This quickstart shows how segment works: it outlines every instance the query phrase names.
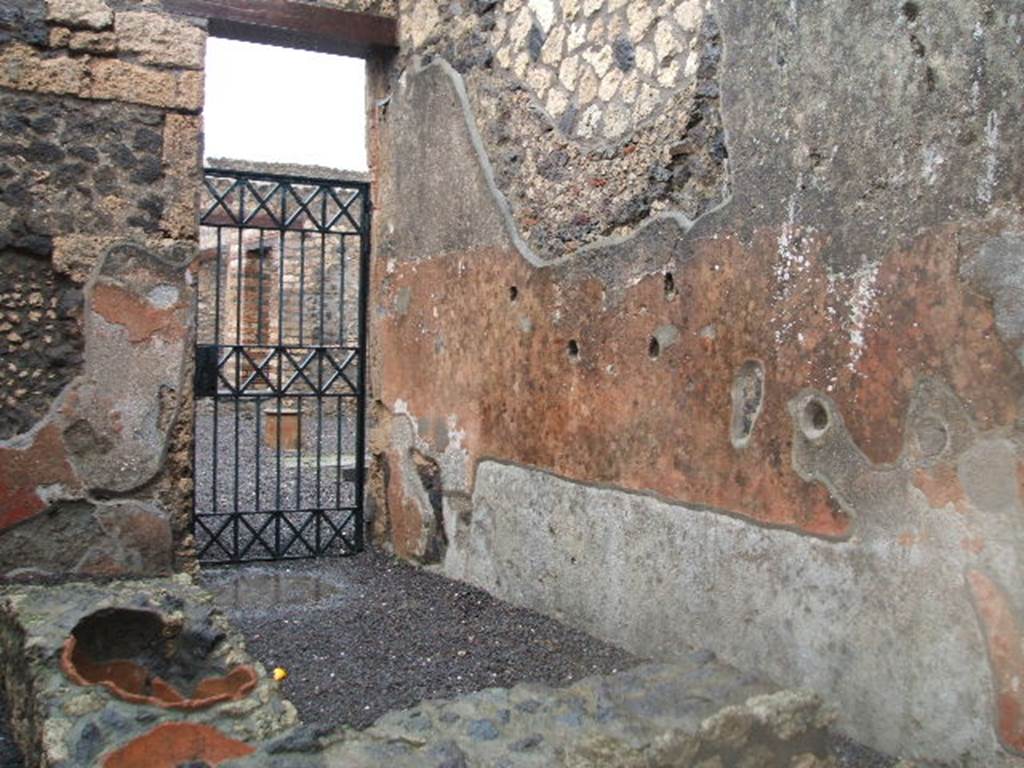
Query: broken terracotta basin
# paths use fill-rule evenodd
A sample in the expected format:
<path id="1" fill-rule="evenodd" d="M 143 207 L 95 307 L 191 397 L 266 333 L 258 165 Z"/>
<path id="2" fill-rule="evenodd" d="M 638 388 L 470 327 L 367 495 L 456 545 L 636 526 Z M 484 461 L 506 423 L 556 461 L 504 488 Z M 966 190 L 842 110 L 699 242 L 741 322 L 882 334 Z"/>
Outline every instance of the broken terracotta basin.
<path id="1" fill-rule="evenodd" d="M 215 727 L 203 724 L 173 722 L 159 725 L 107 755 L 103 762 L 103 768 L 176 768 L 181 765 L 200 764 L 214 768 L 225 761 L 246 756 L 254 752 L 254 748 L 243 742 L 227 737 Z"/>
<path id="2" fill-rule="evenodd" d="M 207 625 L 191 630 L 167 622 L 155 611 L 128 609 L 105 609 L 91 614 L 80 621 L 64 644 L 61 659 L 62 669 L 71 680 L 80 685 L 102 685 L 124 701 L 184 710 L 202 709 L 221 702 L 240 699 L 252 691 L 257 683 L 256 671 L 250 665 L 240 665 L 228 671 L 211 658 L 211 652 L 223 635 Z"/>

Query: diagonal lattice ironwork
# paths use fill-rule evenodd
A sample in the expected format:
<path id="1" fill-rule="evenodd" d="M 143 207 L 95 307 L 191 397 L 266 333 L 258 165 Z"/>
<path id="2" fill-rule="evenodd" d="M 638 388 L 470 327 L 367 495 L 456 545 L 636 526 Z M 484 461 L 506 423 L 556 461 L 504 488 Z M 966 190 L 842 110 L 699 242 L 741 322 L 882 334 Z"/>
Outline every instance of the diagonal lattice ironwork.
<path id="1" fill-rule="evenodd" d="M 359 183 L 219 171 L 208 171 L 203 184 L 204 201 L 201 207 L 200 224 L 204 226 L 251 227 L 266 230 L 283 230 L 323 233 L 363 235 L 365 228 L 361 209 L 367 197 L 366 184 Z"/>
<path id="2" fill-rule="evenodd" d="M 227 352 L 218 357 L 217 374 L 220 394 L 236 397 L 251 397 L 273 395 L 279 397 L 299 397 L 313 395 L 343 397 L 361 397 L 358 383 L 349 375 L 353 369 L 358 369 L 359 353 L 357 349 L 338 347 L 248 347 L 239 345 L 227 347 Z M 274 373 L 279 370 L 280 377 Z"/>
<path id="3" fill-rule="evenodd" d="M 195 507 L 192 526 L 198 556 L 202 562 L 217 563 L 351 554 L 362 550 L 364 537 L 366 296 L 368 285 L 370 216 L 372 210 L 368 183 L 212 168 L 204 173 L 200 202 L 201 248 L 195 267 L 199 293 L 195 381 L 197 416 L 196 459 Z"/>

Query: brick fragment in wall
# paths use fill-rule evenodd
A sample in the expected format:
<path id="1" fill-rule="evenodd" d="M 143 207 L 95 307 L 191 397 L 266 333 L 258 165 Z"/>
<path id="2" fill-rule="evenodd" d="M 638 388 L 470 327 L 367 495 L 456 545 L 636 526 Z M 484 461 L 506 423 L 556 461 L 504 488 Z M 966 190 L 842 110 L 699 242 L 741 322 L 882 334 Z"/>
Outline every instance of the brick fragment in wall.
<path id="1" fill-rule="evenodd" d="M 47 0 L 47 19 L 52 22 L 75 28 L 100 30 L 109 28 L 113 21 L 113 13 L 106 3 L 101 0 Z"/>
<path id="2" fill-rule="evenodd" d="M 71 33 L 66 45 L 71 51 L 98 54 L 111 54 L 117 51 L 117 41 L 115 35 L 110 32 L 98 32 L 83 31 Z"/>
<path id="3" fill-rule="evenodd" d="M 194 69 L 201 69 L 203 65 L 205 34 L 200 28 L 161 13 L 140 11 L 117 12 L 115 19 L 117 46 L 120 51 L 136 55 L 140 63 Z"/>

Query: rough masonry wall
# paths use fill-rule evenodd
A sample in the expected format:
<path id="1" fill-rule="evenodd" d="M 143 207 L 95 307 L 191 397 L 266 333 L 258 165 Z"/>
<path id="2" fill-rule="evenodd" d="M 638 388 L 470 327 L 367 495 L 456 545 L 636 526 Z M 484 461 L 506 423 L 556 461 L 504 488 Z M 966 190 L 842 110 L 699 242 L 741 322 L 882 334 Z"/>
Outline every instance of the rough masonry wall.
<path id="1" fill-rule="evenodd" d="M 1024 171 L 1020 158 L 1024 20 L 1011 2 L 731 3 L 513 3 L 408 3 L 401 8 L 405 45 L 383 116 L 374 313 L 378 528 L 405 557 L 441 560 L 446 571 L 648 654 L 671 654 L 704 645 L 790 685 L 811 685 L 842 706 L 844 728 L 882 750 L 980 765 L 1019 765 L 1024 754 L 1024 654 L 1021 650 L 1022 462 L 1020 415 Z M 589 131 L 560 118 L 554 72 L 611 58 L 621 75 Z M 628 77 L 652 88 L 675 61 L 682 63 L 649 115 L 611 123 Z M 695 164 L 681 188 L 650 190 L 651 167 L 684 156 Z M 664 21 L 674 42 L 649 73 L 636 66 Z M 627 220 L 613 219 L 628 189 L 652 201 Z M 660 125 L 695 131 L 685 153 Z M 566 154 L 560 178 L 545 175 L 552 147 Z M 599 224 L 569 237 L 551 236 L 584 217 Z M 646 8 L 651 24 L 628 23 Z"/>
<path id="2" fill-rule="evenodd" d="M 172 568 L 176 544 L 183 544 L 191 501 L 191 404 L 186 385 L 191 355 L 191 292 L 184 269 L 195 250 L 204 31 L 198 24 L 170 17 L 155 2 L 127 3 L 92 0 L 23 0 L 5 4 L 0 15 L 0 271 L 3 275 L 3 357 L 4 415 L 0 436 L 0 576 L 107 575 L 162 572 Z"/>
<path id="3" fill-rule="evenodd" d="M 651 214 L 671 208 L 694 218 L 724 200 L 729 188 L 727 153 L 719 112 L 718 68 L 721 57 L 720 31 L 714 15 L 705 15 L 698 0 L 672 0 L 659 4 L 618 0 L 571 0 L 566 3 L 477 0 L 470 4 L 418 2 L 408 4 L 402 26 L 406 50 L 421 53 L 425 61 L 441 56 L 463 75 L 472 94 L 474 110 L 495 174 L 511 204 L 517 226 L 534 251 L 547 259 L 570 253 L 604 235 L 625 232 Z"/>

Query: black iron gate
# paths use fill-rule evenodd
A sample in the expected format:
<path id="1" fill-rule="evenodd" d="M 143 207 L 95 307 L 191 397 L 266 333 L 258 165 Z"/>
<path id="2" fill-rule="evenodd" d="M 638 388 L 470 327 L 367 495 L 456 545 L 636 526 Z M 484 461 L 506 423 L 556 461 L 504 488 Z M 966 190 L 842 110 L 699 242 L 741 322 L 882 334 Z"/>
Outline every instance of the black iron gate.
<path id="1" fill-rule="evenodd" d="M 366 313 L 371 208 L 368 183 L 215 169 L 205 171 L 200 212 L 200 254 L 193 269 L 197 284 L 195 495 L 193 531 L 200 560 L 214 563 L 355 553 L 363 548 Z"/>

